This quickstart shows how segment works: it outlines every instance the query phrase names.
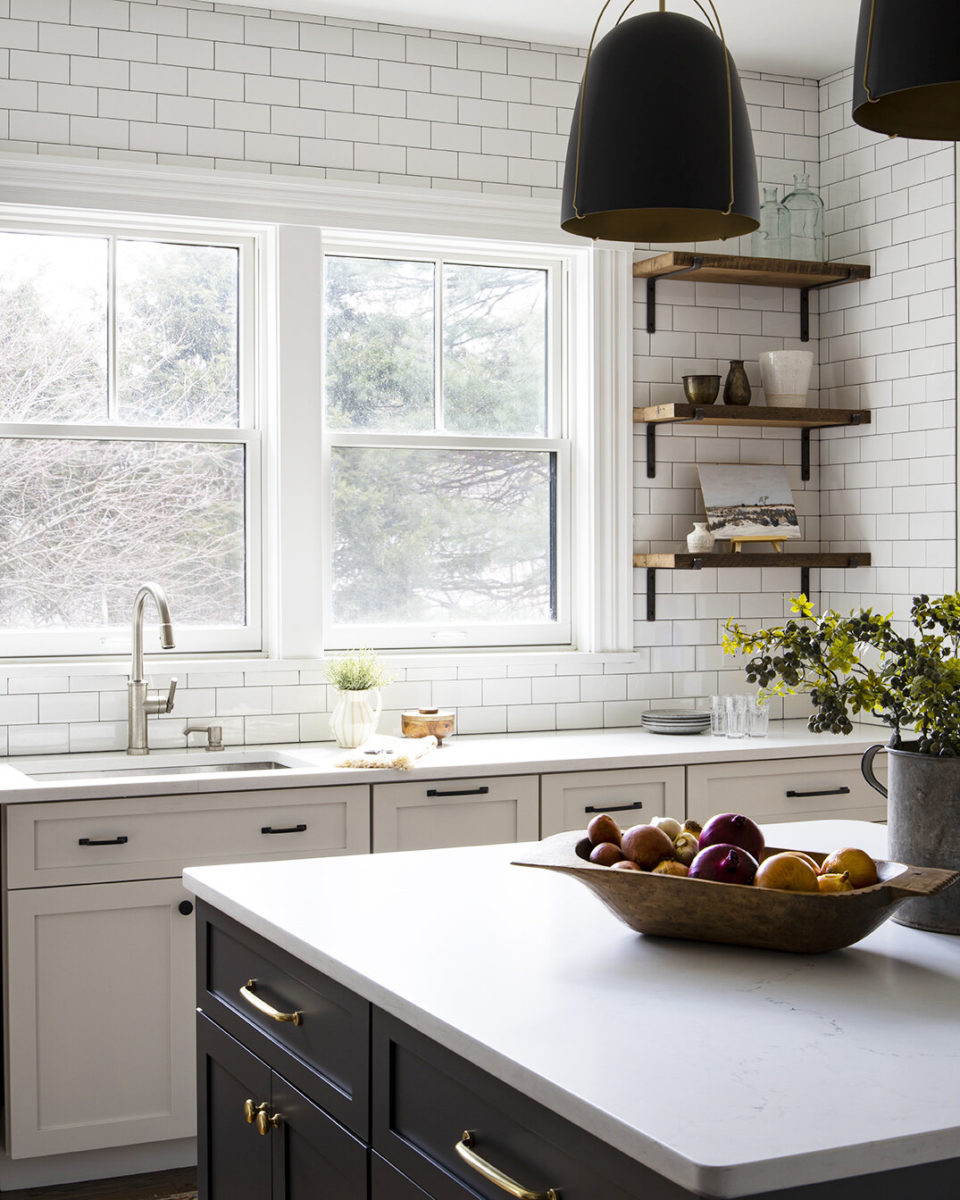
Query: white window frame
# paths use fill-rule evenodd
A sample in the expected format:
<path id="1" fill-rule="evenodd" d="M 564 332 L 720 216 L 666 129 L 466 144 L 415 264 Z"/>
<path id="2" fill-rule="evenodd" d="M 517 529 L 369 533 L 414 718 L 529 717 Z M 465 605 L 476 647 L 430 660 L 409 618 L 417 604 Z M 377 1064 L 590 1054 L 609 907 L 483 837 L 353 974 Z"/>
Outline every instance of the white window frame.
<path id="1" fill-rule="evenodd" d="M 324 428 L 321 475 L 325 499 L 323 527 L 324 647 L 337 650 L 370 645 L 382 650 L 444 647 L 567 646 L 571 644 L 570 470 L 569 389 L 566 377 L 564 347 L 567 343 L 564 259 L 534 247 L 493 242 L 486 244 L 445 239 L 329 233 L 324 238 L 324 265 L 328 257 L 425 262 L 435 264 L 435 311 L 439 311 L 443 264 L 516 267 L 547 272 L 546 334 L 548 351 L 546 365 L 547 427 L 543 436 L 464 435 L 435 431 L 414 434 L 370 432 Z M 457 622 L 440 628 L 432 624 L 338 624 L 333 617 L 332 453 L 338 447 L 490 449 L 542 451 L 557 456 L 556 527 L 556 620 L 524 623 L 490 622 Z M 438 314 L 434 348 L 437 392 L 442 388 L 441 351 L 443 333 Z"/>
<path id="2" fill-rule="evenodd" d="M 191 627 L 173 617 L 177 651 L 259 652 L 263 644 L 263 616 L 261 546 L 263 540 L 261 427 L 257 380 L 258 359 L 257 264 L 259 256 L 256 233 L 232 233 L 207 223 L 136 219 L 123 214 L 86 218 L 83 214 L 48 211 L 29 214 L 0 212 L 0 232 L 82 236 L 107 240 L 110 265 L 107 322 L 110 327 L 107 364 L 108 389 L 116 393 L 116 302 L 115 249 L 117 241 L 148 240 L 203 246 L 223 246 L 238 250 L 238 427 L 157 426 L 141 424 L 22 423 L 0 422 L 0 438 L 34 438 L 42 440 L 206 443 L 242 445 L 245 452 L 244 508 L 246 623 L 241 627 Z M 0 629 L 0 656 L 9 657 L 81 656 L 120 653 L 130 648 L 130 630 L 127 624 L 112 629 Z M 154 621 L 154 614 L 148 610 L 147 623 Z"/>
<path id="3" fill-rule="evenodd" d="M 322 292 L 314 270 L 321 260 L 324 232 L 443 236 L 465 245 L 472 240 L 517 243 L 563 256 L 570 330 L 565 371 L 570 382 L 572 579 L 570 648 L 582 652 L 630 652 L 633 648 L 634 576 L 632 561 L 634 427 L 632 423 L 633 246 L 589 241 L 559 232 L 556 200 L 287 177 L 98 162 L 46 160 L 32 155 L 5 155 L 0 180 L 0 217 L 62 220 L 67 210 L 74 225 L 109 214 L 118 219 L 181 232 L 189 228 L 254 239 L 259 287 L 255 316 L 261 356 L 255 368 L 262 418 L 262 583 L 263 645 L 246 656 L 310 662 L 324 655 L 321 555 L 314 548 L 323 520 L 323 497 L 314 447 L 320 446 Z M 218 652 L 204 636 L 193 657 L 218 657 Z M 45 637 L 38 658 L 58 654 Z M 129 654 L 128 636 L 116 653 Z M 114 648 L 96 647 L 98 658 Z"/>

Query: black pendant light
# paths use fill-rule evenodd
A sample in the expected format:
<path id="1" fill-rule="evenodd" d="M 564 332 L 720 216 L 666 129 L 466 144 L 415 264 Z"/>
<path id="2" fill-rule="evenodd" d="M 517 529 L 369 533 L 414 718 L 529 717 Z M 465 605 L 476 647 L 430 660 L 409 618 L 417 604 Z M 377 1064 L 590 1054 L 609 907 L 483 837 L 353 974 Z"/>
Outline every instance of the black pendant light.
<path id="1" fill-rule="evenodd" d="M 634 242 L 688 242 L 740 236 L 759 227 L 759 202 L 752 135 L 738 75 L 722 34 L 686 15 L 665 12 L 665 0 L 660 0 L 660 10 L 622 20 L 594 46 L 593 41 L 609 0 L 595 25 L 571 129 L 563 184 L 561 225 L 565 231 L 587 237 Z M 707 0 L 718 25 L 719 19 L 711 0 Z"/>
<path id="2" fill-rule="evenodd" d="M 861 0 L 854 74 L 853 118 L 857 124 L 880 133 L 932 140 L 960 140 L 960 0 Z"/>

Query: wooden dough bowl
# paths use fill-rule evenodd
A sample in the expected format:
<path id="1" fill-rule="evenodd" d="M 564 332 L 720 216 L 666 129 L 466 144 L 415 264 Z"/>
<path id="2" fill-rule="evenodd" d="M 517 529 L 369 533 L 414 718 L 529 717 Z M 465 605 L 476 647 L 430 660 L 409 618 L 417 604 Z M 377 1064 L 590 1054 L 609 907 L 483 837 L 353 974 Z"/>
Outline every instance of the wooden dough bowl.
<path id="1" fill-rule="evenodd" d="M 872 886 L 845 893 L 802 893 L 643 872 L 621 871 L 588 862 L 590 843 L 579 830 L 544 838 L 527 858 L 513 860 L 515 865 L 537 867 L 569 874 L 590 888 L 611 911 L 635 931 L 646 934 L 802 953 L 819 953 L 852 945 L 874 930 L 908 899 L 935 894 L 960 878 L 958 872 L 936 868 L 915 867 L 876 859 L 880 881 Z M 820 863 L 827 855 L 821 852 L 806 851 Z M 763 857 L 779 852 L 777 848 L 767 847 Z"/>

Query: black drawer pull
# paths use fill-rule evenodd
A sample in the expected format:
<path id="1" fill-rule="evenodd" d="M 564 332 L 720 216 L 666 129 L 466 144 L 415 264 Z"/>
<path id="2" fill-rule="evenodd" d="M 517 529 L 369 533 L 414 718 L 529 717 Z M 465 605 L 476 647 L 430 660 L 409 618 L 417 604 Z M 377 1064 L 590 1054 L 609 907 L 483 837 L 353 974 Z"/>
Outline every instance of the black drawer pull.
<path id="1" fill-rule="evenodd" d="M 188 916 L 195 910 L 192 902 L 188 900 L 181 900 L 178 905 L 178 910 L 181 915 Z"/>
<path id="2" fill-rule="evenodd" d="M 786 798 L 801 798 L 834 795 L 846 795 L 850 793 L 850 788 L 846 786 L 842 786 L 837 788 L 831 789 L 811 791 L 806 791 L 786 790 Z"/>
<path id="3" fill-rule="evenodd" d="M 591 805 L 584 808 L 584 813 L 599 813 L 616 812 L 642 809 L 643 805 L 643 801 L 636 801 L 629 804 L 618 806 L 599 807 Z"/>
<path id="4" fill-rule="evenodd" d="M 307 825 L 302 823 L 291 827 L 281 828 L 276 828 L 269 826 L 261 827 L 261 833 L 267 835 L 297 833 L 301 833 L 307 831 Z"/>
<path id="5" fill-rule="evenodd" d="M 427 797 L 445 797 L 488 794 L 489 790 L 489 786 L 482 786 L 474 789 L 454 790 L 448 790 L 428 789 L 426 793 Z"/>
<path id="6" fill-rule="evenodd" d="M 80 838 L 77 845 L 84 846 L 95 846 L 118 845 L 127 844 L 128 838 L 125 834 L 112 839 L 104 839 L 100 840 L 87 838 Z"/>

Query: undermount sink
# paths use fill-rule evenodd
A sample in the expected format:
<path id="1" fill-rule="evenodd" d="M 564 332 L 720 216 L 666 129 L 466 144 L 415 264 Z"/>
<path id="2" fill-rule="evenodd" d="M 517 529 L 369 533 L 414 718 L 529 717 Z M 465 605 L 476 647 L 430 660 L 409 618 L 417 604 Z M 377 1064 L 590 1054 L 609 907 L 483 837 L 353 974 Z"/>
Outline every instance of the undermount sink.
<path id="1" fill-rule="evenodd" d="M 41 782 L 56 780 L 86 779 L 188 774 L 208 774 L 290 769 L 288 764 L 271 761 L 244 762 L 200 763 L 187 765 L 108 768 L 55 772 L 31 773 L 30 777 Z"/>
<path id="2" fill-rule="evenodd" d="M 270 772 L 309 766 L 308 762 L 277 754 L 264 755 L 262 750 L 257 758 L 235 752 L 214 758 L 211 754 L 192 751 L 188 758 L 182 755 L 161 752 L 133 762 L 126 758 L 99 759 L 95 756 L 78 756 L 76 768 L 66 762 L 54 762 L 23 771 L 28 777 L 38 783 L 102 780 L 190 775 L 216 775 L 262 771 Z"/>

